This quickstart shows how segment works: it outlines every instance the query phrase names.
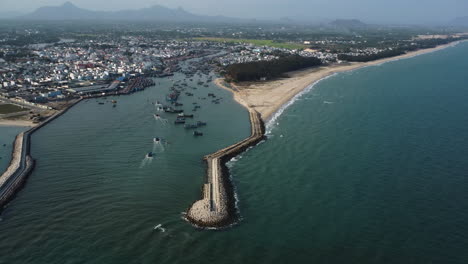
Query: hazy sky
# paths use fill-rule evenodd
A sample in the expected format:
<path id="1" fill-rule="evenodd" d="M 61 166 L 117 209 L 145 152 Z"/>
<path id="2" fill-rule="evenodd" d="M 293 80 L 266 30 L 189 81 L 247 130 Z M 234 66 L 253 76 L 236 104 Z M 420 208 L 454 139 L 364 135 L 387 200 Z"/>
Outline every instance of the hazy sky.
<path id="1" fill-rule="evenodd" d="M 83 8 L 98 10 L 114 10 L 143 8 L 158 4 L 173 8 L 181 6 L 188 11 L 198 14 L 221 15 L 246 18 L 273 18 L 288 17 L 293 19 L 306 18 L 313 20 L 329 18 L 356 18 L 371 22 L 419 23 L 428 22 L 443 22 L 461 16 L 468 16 L 468 0 L 69 0 L 74 4 Z M 38 7 L 48 5 L 61 5 L 66 0 L 0 0 L 0 9 L 5 10 L 25 11 L 31 11 Z"/>

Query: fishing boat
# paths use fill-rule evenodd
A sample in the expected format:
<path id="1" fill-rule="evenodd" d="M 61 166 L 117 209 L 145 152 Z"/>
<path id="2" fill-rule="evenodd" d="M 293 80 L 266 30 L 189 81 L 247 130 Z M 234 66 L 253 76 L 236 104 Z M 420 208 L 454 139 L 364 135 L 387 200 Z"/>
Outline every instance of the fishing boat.
<path id="1" fill-rule="evenodd" d="M 184 127 L 186 129 L 194 129 L 198 128 L 198 125 L 196 124 L 185 124 Z"/>
<path id="2" fill-rule="evenodd" d="M 179 110 L 173 109 L 169 107 L 165 108 L 167 109 L 164 109 L 165 112 L 170 113 L 183 113 L 183 110 Z"/>
<path id="3" fill-rule="evenodd" d="M 176 124 L 185 124 L 186 121 L 184 120 L 186 119 L 180 118 L 177 119 L 173 122 Z"/>
<path id="4" fill-rule="evenodd" d="M 182 113 L 178 114 L 178 117 L 189 118 L 193 118 L 194 115 L 192 114 L 187 114 Z"/>
<path id="5" fill-rule="evenodd" d="M 174 92 L 172 93 L 171 93 L 166 96 L 166 100 L 169 101 L 173 102 L 177 101 L 178 97 L 179 97 L 179 93 L 178 92 Z M 175 90 L 174 88 L 173 90 Z"/>
<path id="6" fill-rule="evenodd" d="M 199 131 L 194 131 L 193 134 L 195 136 L 203 136 L 203 133 Z"/>

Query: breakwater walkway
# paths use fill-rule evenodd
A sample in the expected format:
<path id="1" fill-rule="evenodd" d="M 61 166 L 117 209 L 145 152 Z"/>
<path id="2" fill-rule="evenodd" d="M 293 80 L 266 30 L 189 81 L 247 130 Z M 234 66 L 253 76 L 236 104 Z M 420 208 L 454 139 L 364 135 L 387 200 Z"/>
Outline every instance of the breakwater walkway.
<path id="1" fill-rule="evenodd" d="M 260 115 L 256 110 L 249 109 L 250 120 L 251 124 L 251 136 L 235 144 L 208 155 L 203 158 L 207 163 L 207 183 L 204 184 L 202 190 L 202 199 L 194 202 L 187 212 L 187 219 L 192 223 L 197 226 L 205 228 L 214 227 L 223 227 L 232 224 L 236 219 L 236 213 L 234 191 L 229 176 L 229 172 L 226 163 L 232 158 L 240 154 L 248 148 L 257 144 L 264 139 L 265 127 Z"/>

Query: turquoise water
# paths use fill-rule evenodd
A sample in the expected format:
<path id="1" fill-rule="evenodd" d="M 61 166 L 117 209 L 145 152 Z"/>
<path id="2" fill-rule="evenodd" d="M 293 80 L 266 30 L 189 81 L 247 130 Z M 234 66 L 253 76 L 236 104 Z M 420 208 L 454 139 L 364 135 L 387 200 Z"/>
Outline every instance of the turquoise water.
<path id="1" fill-rule="evenodd" d="M 195 139 L 182 128 L 166 127 L 151 118 L 155 108 L 146 100 L 161 97 L 167 89 L 166 83 L 131 96 L 118 98 L 118 107 L 99 105 L 94 99 L 81 104 L 34 135 L 32 149 L 38 165 L 25 188 L 2 214 L 0 225 L 0 263 L 210 263 L 463 263 L 468 263 L 468 229 L 468 114 L 468 61 L 460 59 L 468 56 L 468 43 L 439 52 L 337 75 L 321 82 L 284 112 L 271 128 L 269 139 L 230 164 L 239 199 L 239 207 L 243 218 L 238 225 L 223 231 L 199 231 L 181 219 L 181 213 L 199 196 L 205 170 L 201 156 L 249 135 L 247 112 L 231 100 L 228 93 L 212 87 L 196 91 L 202 93 L 213 91 L 226 99 L 219 106 L 204 101 L 199 115 L 210 124 L 204 130 L 205 136 Z M 158 134 L 172 143 L 153 160 L 142 165 L 145 153 L 152 149 L 151 139 Z M 152 228 L 160 223 L 166 232 Z M 191 98 L 183 97 L 183 103 L 191 102 Z"/>
<path id="2" fill-rule="evenodd" d="M 5 171 L 8 166 L 11 159 L 12 152 L 13 146 L 14 141 L 17 134 L 28 129 L 27 127 L 7 126 L 1 126 L 0 124 L 0 175 Z"/>

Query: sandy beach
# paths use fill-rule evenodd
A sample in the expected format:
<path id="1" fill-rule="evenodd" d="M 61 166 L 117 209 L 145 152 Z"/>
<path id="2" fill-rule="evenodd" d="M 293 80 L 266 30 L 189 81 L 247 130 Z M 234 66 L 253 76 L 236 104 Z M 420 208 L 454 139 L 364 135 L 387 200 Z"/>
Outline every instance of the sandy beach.
<path id="1" fill-rule="evenodd" d="M 412 57 L 436 51 L 452 46 L 457 45 L 461 41 L 457 41 L 446 45 L 442 45 L 434 48 L 415 51 L 403 55 L 364 63 L 354 63 L 338 64 L 308 69 L 289 73 L 290 78 L 285 78 L 269 81 L 232 84 L 228 84 L 221 78 L 214 80 L 215 84 L 222 88 L 232 91 L 234 94 L 234 99 L 239 103 L 248 108 L 252 108 L 260 113 L 266 123 L 272 116 L 279 109 L 296 95 L 314 83 L 333 74 L 343 72 L 349 71 L 369 66 L 378 65 L 383 63 Z"/>

